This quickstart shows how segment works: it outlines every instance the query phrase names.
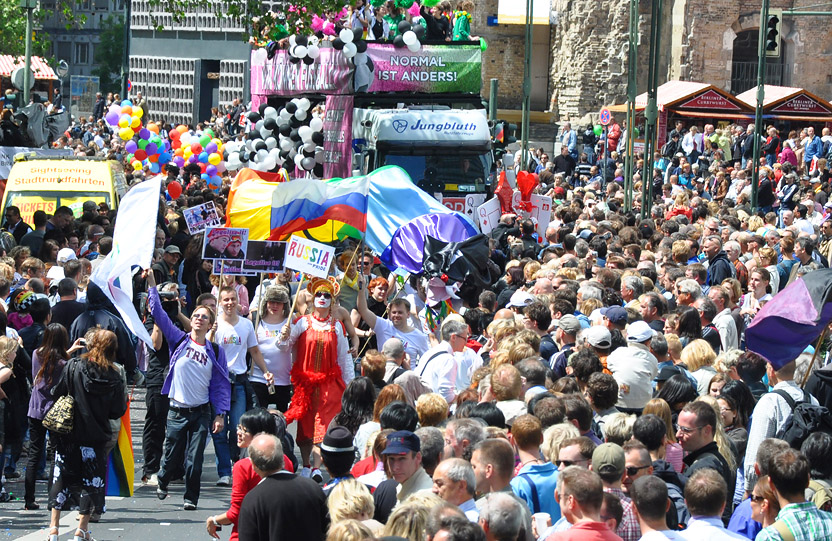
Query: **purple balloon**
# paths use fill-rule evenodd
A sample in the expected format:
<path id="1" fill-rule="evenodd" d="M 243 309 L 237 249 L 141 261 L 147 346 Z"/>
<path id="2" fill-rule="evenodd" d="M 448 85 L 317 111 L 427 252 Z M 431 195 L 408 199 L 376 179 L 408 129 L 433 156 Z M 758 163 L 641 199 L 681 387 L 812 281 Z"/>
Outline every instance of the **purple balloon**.
<path id="1" fill-rule="evenodd" d="M 176 165 L 181 168 L 184 167 L 185 161 L 183 157 L 178 156 L 173 160 Z"/>
<path id="2" fill-rule="evenodd" d="M 206 173 L 210 176 L 215 176 L 217 172 L 217 170 L 216 166 L 212 165 L 209 164 L 206 168 Z"/>
<path id="3" fill-rule="evenodd" d="M 156 144 L 154 143 L 150 143 L 146 146 L 145 150 L 149 156 L 150 155 L 157 154 L 158 152 L 158 148 Z"/>
<path id="4" fill-rule="evenodd" d="M 105 117 L 106 122 L 111 125 L 115 127 L 118 123 L 119 117 L 119 112 L 109 111 Z"/>
<path id="5" fill-rule="evenodd" d="M 215 143 L 211 142 L 205 147 L 205 151 L 209 154 L 215 153 L 217 151 L 217 147 Z"/>
<path id="6" fill-rule="evenodd" d="M 131 140 L 127 142 L 125 146 L 125 150 L 129 153 L 134 154 L 138 148 L 137 143 L 133 140 Z"/>
<path id="7" fill-rule="evenodd" d="M 151 133 L 148 129 L 144 128 L 142 128 L 139 132 L 139 138 L 142 139 L 146 140 L 150 139 L 151 135 Z"/>

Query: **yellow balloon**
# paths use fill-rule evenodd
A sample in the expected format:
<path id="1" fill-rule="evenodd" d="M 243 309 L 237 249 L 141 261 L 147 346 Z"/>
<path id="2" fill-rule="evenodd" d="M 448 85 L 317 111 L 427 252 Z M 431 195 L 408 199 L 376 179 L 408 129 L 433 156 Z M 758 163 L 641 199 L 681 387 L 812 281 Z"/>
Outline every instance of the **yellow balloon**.
<path id="1" fill-rule="evenodd" d="M 130 127 L 134 129 L 135 130 L 141 127 L 141 119 L 137 116 L 132 116 L 131 119 Z"/>
<path id="2" fill-rule="evenodd" d="M 134 161 L 132 164 L 134 170 L 137 171 L 141 170 L 142 169 L 142 165 L 140 161 Z"/>
<path id="3" fill-rule="evenodd" d="M 121 128 L 126 128 L 129 126 L 129 122 L 127 118 L 125 117 L 120 117 L 119 119 L 118 126 Z"/>
<path id="4" fill-rule="evenodd" d="M 143 110 L 139 107 L 137 107 L 132 109 L 132 116 L 140 118 L 143 116 Z"/>
<path id="5" fill-rule="evenodd" d="M 191 151 L 190 147 L 184 147 L 183 153 L 183 157 L 187 159 L 188 158 L 193 155 L 192 151 Z"/>
<path id="6" fill-rule="evenodd" d="M 124 128 L 123 128 L 119 131 L 119 135 L 122 140 L 127 141 L 133 138 L 135 134 L 134 130 L 130 128 L 126 127 Z"/>
<path id="7" fill-rule="evenodd" d="M 213 165 L 219 165 L 219 164 L 222 160 L 222 156 L 216 153 L 211 153 L 213 154 L 209 155 L 208 162 Z"/>

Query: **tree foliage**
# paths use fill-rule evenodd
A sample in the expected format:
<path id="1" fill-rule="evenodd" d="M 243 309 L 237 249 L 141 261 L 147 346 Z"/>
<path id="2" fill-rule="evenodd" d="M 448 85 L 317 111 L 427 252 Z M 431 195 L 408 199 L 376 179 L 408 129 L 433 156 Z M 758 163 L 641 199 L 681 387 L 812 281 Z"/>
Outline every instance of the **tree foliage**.
<path id="1" fill-rule="evenodd" d="M 285 2 L 286 9 L 273 11 L 260 0 L 150 0 L 151 18 L 157 30 L 164 30 L 158 15 L 163 14 L 171 15 L 174 24 L 182 24 L 185 20 L 186 15 L 198 12 L 209 12 L 220 18 L 230 18 L 240 23 L 244 30 L 245 39 L 250 37 L 259 40 L 267 40 L 293 33 L 312 35 L 312 20 L 315 15 L 325 17 L 329 14 L 338 14 L 354 0 L 297 0 L 293 2 Z"/>
<path id="2" fill-rule="evenodd" d="M 122 65 L 124 50 L 125 26 L 123 18 L 119 16 L 111 16 L 102 22 L 103 31 L 100 36 L 100 42 L 95 51 L 95 59 L 96 67 L 93 71 L 94 75 L 99 77 L 100 81 L 99 87 L 102 92 L 117 91 L 120 85 L 120 72 Z"/>
<path id="3" fill-rule="evenodd" d="M 0 0 L 0 54 L 19 56 L 25 55 L 26 17 L 26 11 L 19 4 L 19 0 Z M 47 53 L 50 46 L 49 36 L 44 32 L 33 31 L 32 55 L 41 56 Z M 49 13 L 40 9 L 35 9 L 33 15 L 34 27 L 44 20 Z"/>

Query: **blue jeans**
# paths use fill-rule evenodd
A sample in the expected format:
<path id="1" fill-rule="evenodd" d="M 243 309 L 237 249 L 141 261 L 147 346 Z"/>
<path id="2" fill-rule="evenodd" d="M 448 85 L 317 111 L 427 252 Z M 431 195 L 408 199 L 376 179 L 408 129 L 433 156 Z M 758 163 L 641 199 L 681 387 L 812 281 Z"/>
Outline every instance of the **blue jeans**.
<path id="1" fill-rule="evenodd" d="M 218 433 L 212 433 L 212 438 L 215 450 L 217 470 L 218 477 L 231 476 L 232 472 L 232 458 L 235 462 L 239 457 L 240 452 L 236 443 L 236 429 L 240 418 L 247 409 L 248 398 L 250 393 L 248 389 L 249 385 L 248 381 L 235 381 L 231 387 L 231 395 L 230 412 L 226 416 L 224 429 Z"/>
<path id="2" fill-rule="evenodd" d="M 183 461 L 185 466 L 185 500 L 196 504 L 199 498 L 201 477 L 204 453 L 211 421 L 211 407 L 206 404 L 200 407 L 192 408 L 176 408 L 172 406 L 168 414 L 164 448 L 165 452 L 161 462 L 158 478 L 160 488 L 165 489 L 173 476 L 172 472 L 181 471 Z"/>

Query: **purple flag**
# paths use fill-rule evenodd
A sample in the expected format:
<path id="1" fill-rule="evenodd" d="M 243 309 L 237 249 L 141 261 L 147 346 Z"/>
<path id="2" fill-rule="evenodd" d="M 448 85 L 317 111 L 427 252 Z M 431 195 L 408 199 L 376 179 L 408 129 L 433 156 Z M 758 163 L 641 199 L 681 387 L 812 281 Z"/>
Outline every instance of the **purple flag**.
<path id="1" fill-rule="evenodd" d="M 425 239 L 427 235 L 446 242 L 461 242 L 478 233 L 472 224 L 458 214 L 426 214 L 414 218 L 397 229 L 392 238 L 391 242 L 380 256 L 381 261 L 391 270 L 401 268 L 416 275 L 421 272 Z"/>

